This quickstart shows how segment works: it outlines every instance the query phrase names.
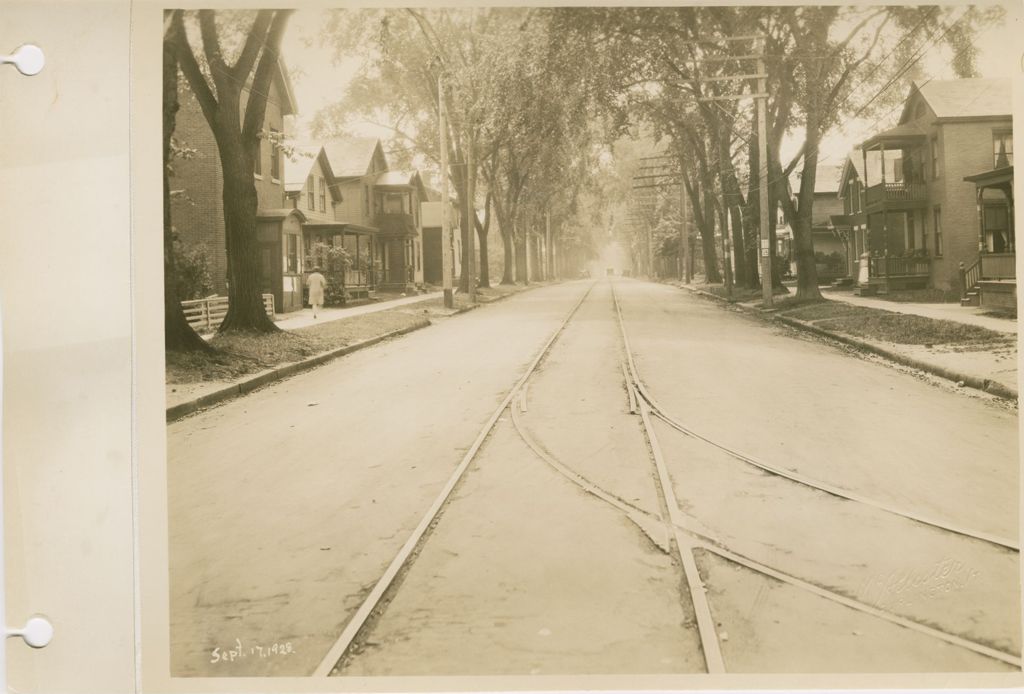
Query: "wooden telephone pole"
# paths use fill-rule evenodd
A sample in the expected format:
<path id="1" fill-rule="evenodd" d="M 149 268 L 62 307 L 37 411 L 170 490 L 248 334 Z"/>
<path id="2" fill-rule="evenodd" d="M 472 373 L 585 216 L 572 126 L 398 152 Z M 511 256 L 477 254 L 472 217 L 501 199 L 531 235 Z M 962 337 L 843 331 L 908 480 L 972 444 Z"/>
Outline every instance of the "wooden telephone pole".
<path id="1" fill-rule="evenodd" d="M 449 178 L 447 142 L 447 118 L 444 94 L 444 73 L 442 68 L 438 75 L 438 87 L 441 171 L 441 238 L 442 272 L 442 285 L 444 296 L 444 307 L 449 308 L 454 308 L 453 281 L 452 236 L 449 215 L 449 194 L 448 190 Z"/>
<path id="2" fill-rule="evenodd" d="M 756 74 L 745 74 L 697 78 L 697 82 L 736 81 L 744 82 L 756 78 L 756 92 L 751 94 L 741 94 L 706 97 L 698 99 L 703 102 L 736 101 L 753 98 L 755 102 L 758 136 L 759 158 L 759 184 L 760 222 L 759 226 L 760 246 L 760 268 L 762 291 L 762 308 L 769 308 L 773 307 L 771 253 L 769 227 L 768 175 L 766 121 L 767 95 L 765 60 L 765 37 L 760 35 L 725 37 L 702 40 L 697 43 L 709 43 L 739 41 L 750 41 L 759 43 L 759 49 L 754 55 L 714 56 L 696 60 L 697 63 L 726 62 L 732 63 L 748 60 L 756 60 L 757 70 Z"/>

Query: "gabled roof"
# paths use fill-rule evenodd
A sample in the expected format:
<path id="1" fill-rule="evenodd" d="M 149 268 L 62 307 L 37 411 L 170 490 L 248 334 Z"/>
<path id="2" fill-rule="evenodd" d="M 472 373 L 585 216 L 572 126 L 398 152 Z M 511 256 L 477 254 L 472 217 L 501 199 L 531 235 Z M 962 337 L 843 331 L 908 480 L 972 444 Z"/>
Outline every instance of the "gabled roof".
<path id="1" fill-rule="evenodd" d="M 281 104 L 281 109 L 282 115 L 293 115 L 299 112 L 294 93 L 294 88 L 290 78 L 289 72 L 283 58 L 279 56 L 276 65 L 275 74 L 273 78 L 278 86 L 283 100 Z M 247 77 L 244 87 L 246 89 L 250 89 L 255 76 L 254 72 Z"/>
<path id="2" fill-rule="evenodd" d="M 302 190 L 315 163 L 319 161 L 321 168 L 325 175 L 332 197 L 336 200 L 341 200 L 341 195 L 336 185 L 336 178 L 323 146 L 318 144 L 312 145 L 301 145 L 294 148 L 295 156 L 289 158 L 291 165 L 285 167 L 285 189 L 287 193 L 296 193 Z"/>
<path id="3" fill-rule="evenodd" d="M 919 84 L 913 82 L 900 119 L 901 123 L 909 119 L 909 106 L 915 93 L 919 93 L 939 120 L 950 119 L 998 117 L 1003 116 L 1008 117 L 1013 114 L 1011 81 L 1006 79 L 972 78 L 951 80 L 932 80 Z"/>
<path id="4" fill-rule="evenodd" d="M 335 174 L 339 178 L 363 176 L 368 173 L 372 161 L 379 151 L 380 156 L 384 159 L 386 169 L 386 159 L 379 139 L 373 138 L 347 138 L 349 139 L 327 141 L 323 145 L 328 159 Z"/>
<path id="5" fill-rule="evenodd" d="M 827 164 L 818 164 L 816 168 L 814 190 L 814 194 L 828 194 L 837 192 L 840 178 L 841 167 Z M 797 195 L 799 191 L 801 177 L 800 172 L 796 171 L 790 176 L 790 184 L 793 195 Z"/>
<path id="6" fill-rule="evenodd" d="M 862 151 L 859 147 L 854 147 L 846 157 L 842 168 L 838 186 L 838 197 L 843 198 L 848 188 L 848 183 L 854 175 L 862 182 L 865 180 L 864 161 Z"/>

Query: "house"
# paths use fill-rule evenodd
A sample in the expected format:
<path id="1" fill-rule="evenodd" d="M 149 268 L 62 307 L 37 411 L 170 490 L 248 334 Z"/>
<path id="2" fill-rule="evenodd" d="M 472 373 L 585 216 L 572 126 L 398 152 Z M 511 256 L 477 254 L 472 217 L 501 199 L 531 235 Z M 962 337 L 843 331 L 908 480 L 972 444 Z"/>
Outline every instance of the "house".
<path id="1" fill-rule="evenodd" d="M 833 222 L 833 217 L 842 211 L 842 202 L 837 198 L 841 168 L 833 165 L 820 164 L 816 166 L 811 225 L 812 237 L 816 260 L 816 268 L 819 281 L 830 282 L 842 277 L 850 276 L 848 258 L 850 254 L 849 237 L 844 228 L 836 226 Z M 800 174 L 795 172 L 790 181 L 791 190 L 795 196 L 800 188 Z"/>
<path id="2" fill-rule="evenodd" d="M 305 286 L 305 279 L 318 266 L 327 279 L 327 303 L 344 303 L 350 298 L 368 297 L 373 290 L 372 273 L 368 270 L 375 232 L 372 228 L 338 222 L 338 207 L 345 201 L 324 145 L 308 145 L 295 148 L 285 183 L 286 194 L 292 208 L 305 216 L 301 228 L 302 238 L 300 268 L 303 279 L 303 305 L 307 304 L 308 290 Z M 346 267 L 341 259 L 332 253 L 332 248 L 343 248 L 347 253 L 351 263 Z"/>
<path id="3" fill-rule="evenodd" d="M 1007 275 L 1014 245 L 1012 218 L 1012 188 L 1001 165 L 1000 152 L 1006 153 L 1006 164 L 1012 164 L 1012 110 L 1010 81 L 994 79 L 966 79 L 912 84 L 897 126 L 869 137 L 860 147 L 861 168 L 848 159 L 842 175 L 840 192 L 850 229 L 865 227 L 863 244 L 855 243 L 855 251 L 869 254 L 869 282 L 859 290 L 867 293 L 914 287 L 962 291 L 961 263 L 968 270 L 976 265 L 978 283 L 983 262 L 978 255 L 993 256 L 986 266 Z"/>
<path id="4" fill-rule="evenodd" d="M 422 230 L 420 204 L 426 195 L 418 171 L 391 171 L 379 140 L 362 138 L 327 142 L 324 146 L 327 158 L 333 170 L 341 201 L 335 207 L 335 222 L 345 225 L 360 246 L 354 255 L 357 259 L 356 269 L 368 273 L 367 280 L 369 288 L 387 291 L 407 291 L 410 287 L 422 282 Z"/>
<path id="5" fill-rule="evenodd" d="M 284 157 L 278 146 L 278 138 L 285 132 L 284 117 L 298 112 L 285 63 L 279 59 L 269 91 L 263 129 L 269 135 L 259 141 L 254 174 L 258 200 L 257 223 L 261 280 L 264 292 L 275 295 L 275 310 L 284 312 L 301 308 L 300 239 L 299 227 L 305 219 L 288 205 L 285 190 Z M 180 109 L 176 116 L 175 138 L 184 146 L 196 150 L 193 157 L 176 161 L 170 187 L 181 192 L 172 202 L 171 217 L 179 239 L 188 244 L 205 247 L 214 293 L 226 295 L 229 278 L 223 208 L 223 177 L 216 143 L 199 105 L 186 82 L 182 79 L 179 92 Z M 241 98 L 246 99 L 248 92 L 243 90 Z"/>
<path id="6" fill-rule="evenodd" d="M 442 260 L 442 237 L 441 230 L 442 222 L 441 193 L 434 188 L 425 188 L 426 197 L 421 205 L 423 264 L 423 282 L 440 287 L 443 283 Z M 452 262 L 453 276 L 457 277 L 461 272 L 461 224 L 457 202 L 453 199 L 449 199 L 449 224 L 452 229 Z"/>

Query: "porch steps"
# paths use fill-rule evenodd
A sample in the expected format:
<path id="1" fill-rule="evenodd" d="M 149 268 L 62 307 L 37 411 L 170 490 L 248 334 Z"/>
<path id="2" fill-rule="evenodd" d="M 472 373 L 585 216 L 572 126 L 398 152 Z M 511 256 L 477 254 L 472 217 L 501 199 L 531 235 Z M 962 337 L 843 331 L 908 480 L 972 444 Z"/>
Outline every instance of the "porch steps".
<path id="1" fill-rule="evenodd" d="M 980 306 L 980 285 L 976 285 L 968 290 L 960 300 L 960 305 L 963 307 L 975 307 Z"/>

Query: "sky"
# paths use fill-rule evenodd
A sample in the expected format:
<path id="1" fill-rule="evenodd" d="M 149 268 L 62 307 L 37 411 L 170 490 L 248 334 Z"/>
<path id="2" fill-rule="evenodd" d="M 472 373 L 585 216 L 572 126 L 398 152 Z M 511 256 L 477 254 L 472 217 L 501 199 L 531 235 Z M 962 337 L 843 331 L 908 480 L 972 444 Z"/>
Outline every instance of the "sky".
<path id="1" fill-rule="evenodd" d="M 358 67 L 358 59 L 348 59 L 335 66 L 332 60 L 333 49 L 320 46 L 319 33 L 325 10 L 308 9 L 297 11 L 291 19 L 283 41 L 282 54 L 293 75 L 295 93 L 300 112 L 293 122 L 296 140 L 308 140 L 308 124 L 319 109 L 341 99 L 346 85 Z M 1024 14 L 1019 3 L 1006 4 L 1007 16 L 1004 25 L 990 29 L 979 37 L 978 69 L 981 77 L 1010 77 L 1019 73 L 1024 65 L 1024 48 L 1020 37 L 1024 36 Z M 899 115 L 899 109 L 877 121 L 855 120 L 828 134 L 820 149 L 819 163 L 840 165 L 851 148 L 871 135 L 894 124 Z M 951 79 L 954 75 L 949 67 L 949 53 L 933 46 L 922 59 L 923 68 L 934 79 Z M 352 135 L 387 138 L 392 135 L 387 128 L 367 123 L 352 123 Z M 783 148 L 784 154 L 794 154 L 800 144 L 790 137 Z M 896 84 L 893 89 L 906 88 Z"/>

